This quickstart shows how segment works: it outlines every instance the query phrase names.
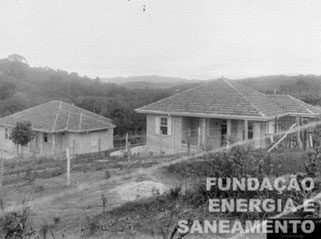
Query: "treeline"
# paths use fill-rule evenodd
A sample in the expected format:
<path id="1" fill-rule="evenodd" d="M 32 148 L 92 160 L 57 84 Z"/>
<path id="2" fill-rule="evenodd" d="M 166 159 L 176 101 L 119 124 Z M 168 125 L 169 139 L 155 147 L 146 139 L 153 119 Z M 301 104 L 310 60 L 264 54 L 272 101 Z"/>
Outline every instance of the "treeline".
<path id="1" fill-rule="evenodd" d="M 311 75 L 303 75 L 291 76 L 279 75 L 277 76 L 268 76 L 253 78 L 242 79 L 241 82 L 250 87 L 258 90 L 265 93 L 272 94 L 282 94 L 291 95 L 313 105 L 321 105 L 321 76 Z"/>
<path id="2" fill-rule="evenodd" d="M 61 70 L 55 70 L 48 68 L 31 68 L 28 64 L 27 60 L 22 56 L 15 54 L 4 59 L 0 59 L 0 116 L 2 117 L 32 106 L 41 103 L 51 100 L 60 100 L 72 103 L 78 106 L 101 115 L 111 118 L 116 126 L 115 133 L 122 135 L 127 132 L 138 133 L 144 130 L 146 124 L 144 115 L 138 114 L 134 111 L 137 108 L 169 96 L 181 90 L 187 89 L 193 85 L 185 84 L 179 87 L 164 89 L 151 89 L 147 88 L 141 89 L 130 89 L 111 83 L 102 82 L 99 78 L 91 79 L 85 76 L 81 77 L 76 73 L 71 73 Z"/>

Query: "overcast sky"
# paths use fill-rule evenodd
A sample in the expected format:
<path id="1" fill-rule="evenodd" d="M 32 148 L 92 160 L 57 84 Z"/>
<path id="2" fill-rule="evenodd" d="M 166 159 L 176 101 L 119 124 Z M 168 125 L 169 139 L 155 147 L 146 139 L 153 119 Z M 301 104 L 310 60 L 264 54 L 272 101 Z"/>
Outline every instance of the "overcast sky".
<path id="1" fill-rule="evenodd" d="M 321 0 L 156 0 L 4 0 L 0 0 L 0 58 L 4 58 L 13 53 L 17 53 L 26 57 L 31 66 L 47 66 L 51 68 L 77 72 L 81 75 L 105 77 L 143 75 L 157 74 L 157 75 L 207 79 L 223 76 L 231 78 L 277 74 L 321 74 Z M 147 11 L 142 11 L 145 3 Z"/>

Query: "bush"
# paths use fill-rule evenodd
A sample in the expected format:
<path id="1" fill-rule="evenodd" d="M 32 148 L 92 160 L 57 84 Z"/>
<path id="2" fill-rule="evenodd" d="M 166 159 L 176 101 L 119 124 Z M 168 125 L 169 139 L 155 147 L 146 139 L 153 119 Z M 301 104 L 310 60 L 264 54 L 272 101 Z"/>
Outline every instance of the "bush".
<path id="1" fill-rule="evenodd" d="M 111 176 L 110 172 L 107 170 L 105 172 L 105 179 L 109 179 Z"/>
<path id="2" fill-rule="evenodd" d="M 31 167 L 30 166 L 26 169 L 25 178 L 29 183 L 30 183 L 34 182 L 35 178 L 35 175 Z"/>
<path id="3" fill-rule="evenodd" d="M 4 215 L 0 220 L 0 233 L 2 228 L 2 234 L 3 234 L 5 238 L 10 238 L 21 239 L 32 238 L 36 235 L 36 231 L 31 227 L 27 224 L 29 224 L 29 218 L 30 214 L 29 207 L 25 207 L 19 212 L 13 211 L 15 212 L 4 213 Z M 2 212 L 4 209 L 2 198 L 0 200 Z"/>

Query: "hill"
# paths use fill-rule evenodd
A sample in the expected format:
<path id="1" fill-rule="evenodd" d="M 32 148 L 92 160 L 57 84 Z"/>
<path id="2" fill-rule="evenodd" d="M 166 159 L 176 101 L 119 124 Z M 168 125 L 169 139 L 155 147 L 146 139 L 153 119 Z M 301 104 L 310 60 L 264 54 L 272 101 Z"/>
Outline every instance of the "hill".
<path id="1" fill-rule="evenodd" d="M 149 87 L 145 85 L 144 87 L 126 87 L 113 83 L 107 83 L 98 78 L 94 79 L 85 76 L 81 77 L 76 73 L 71 73 L 61 70 L 54 70 L 47 67 L 30 67 L 24 57 L 15 54 L 4 59 L 0 59 L 0 117 L 6 116 L 31 106 L 52 100 L 58 100 L 65 101 L 99 114 L 111 118 L 116 126 L 116 134 L 123 134 L 126 132 L 139 132 L 145 130 L 145 116 L 135 113 L 134 109 L 169 96 L 175 93 L 189 88 L 194 84 L 180 84 L 176 82 L 175 87 Z"/>
<path id="2" fill-rule="evenodd" d="M 131 89 L 141 89 L 146 88 L 153 89 L 162 88 L 164 89 L 179 86 L 185 84 L 192 84 L 190 85 L 201 83 L 201 82 L 202 81 L 193 79 L 194 80 L 189 80 L 181 78 L 175 77 L 167 77 L 152 75 L 148 76 L 140 76 L 128 77 L 104 78 L 100 79 L 104 82 L 114 83 L 125 87 Z"/>
<path id="3" fill-rule="evenodd" d="M 16 54 L 4 59 L 0 59 L 0 118 L 31 106 L 52 100 L 58 100 L 65 101 L 99 114 L 111 118 L 116 126 L 116 133 L 121 135 L 127 132 L 137 133 L 145 130 L 145 116 L 137 113 L 133 110 L 142 106 L 156 101 L 200 84 L 203 81 L 197 80 L 187 80 L 182 78 L 154 76 L 146 76 L 93 79 L 85 76 L 81 77 L 75 72 L 70 73 L 63 70 L 54 70 L 47 67 L 30 67 L 24 57 Z M 307 75 L 289 76 L 279 75 L 277 76 L 268 76 L 253 78 L 239 79 L 240 83 L 266 93 L 288 94 L 301 99 L 308 103 L 321 105 L 321 76 Z"/>
<path id="4" fill-rule="evenodd" d="M 316 104 L 321 105 L 321 76 L 311 75 L 302 75 L 292 76 L 279 75 L 275 76 L 267 76 L 252 78 L 241 79 L 240 82 L 250 87 L 258 90 L 262 92 L 267 93 L 274 94 L 272 93 L 281 94 L 286 94 L 291 95 L 304 101 L 311 104 Z"/>

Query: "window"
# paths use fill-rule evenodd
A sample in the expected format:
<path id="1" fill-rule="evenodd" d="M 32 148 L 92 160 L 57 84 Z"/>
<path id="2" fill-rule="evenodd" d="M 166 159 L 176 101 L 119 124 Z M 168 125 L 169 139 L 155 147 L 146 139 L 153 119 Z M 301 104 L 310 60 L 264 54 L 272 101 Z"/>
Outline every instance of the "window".
<path id="1" fill-rule="evenodd" d="M 164 135 L 168 135 L 168 118 L 162 117 L 161 116 L 160 123 L 160 133 Z"/>
<path id="2" fill-rule="evenodd" d="M 45 132 L 43 136 L 44 142 L 45 143 L 49 142 L 48 141 L 48 134 L 46 133 Z"/>
<path id="3" fill-rule="evenodd" d="M 248 125 L 248 139 L 253 139 L 254 134 L 253 127 L 253 123 L 249 122 Z"/>
<path id="4" fill-rule="evenodd" d="M 165 135 L 167 136 L 171 135 L 171 119 L 170 117 L 162 116 L 156 116 L 155 119 L 155 133 L 159 135 Z"/>
<path id="5" fill-rule="evenodd" d="M 4 134 L 5 139 L 8 139 L 9 137 L 9 132 L 8 128 L 5 128 L 5 136 Z"/>
<path id="6" fill-rule="evenodd" d="M 221 126 L 221 133 L 222 135 L 226 135 L 227 133 L 227 120 L 223 120 Z"/>
<path id="7" fill-rule="evenodd" d="M 248 122 L 248 139 L 253 139 L 254 135 L 254 131 L 253 124 L 252 122 Z M 245 139 L 245 134 L 243 129 L 243 139 Z"/>
<path id="8" fill-rule="evenodd" d="M 222 139 L 221 140 L 221 144 L 222 146 L 226 146 L 227 144 L 227 120 L 222 120 L 221 127 L 221 135 Z"/>

